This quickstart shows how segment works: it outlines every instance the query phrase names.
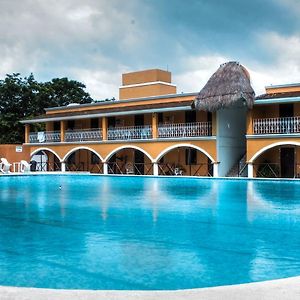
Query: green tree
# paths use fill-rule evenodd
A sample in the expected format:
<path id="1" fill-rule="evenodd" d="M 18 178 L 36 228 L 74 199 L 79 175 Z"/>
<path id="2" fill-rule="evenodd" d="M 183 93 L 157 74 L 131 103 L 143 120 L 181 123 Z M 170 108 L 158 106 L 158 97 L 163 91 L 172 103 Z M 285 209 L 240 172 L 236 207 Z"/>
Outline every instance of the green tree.
<path id="1" fill-rule="evenodd" d="M 89 103 L 93 101 L 89 94 L 85 91 L 85 85 L 74 80 L 70 80 L 67 78 L 55 78 L 48 82 L 37 82 L 32 73 L 29 77 L 22 78 L 19 73 L 15 73 L 6 76 L 4 80 L 0 80 L 0 143 L 22 143 L 24 139 L 24 126 L 19 121 L 26 118 L 30 118 L 44 113 L 44 108 L 58 106 L 67 105 L 71 103 Z"/>

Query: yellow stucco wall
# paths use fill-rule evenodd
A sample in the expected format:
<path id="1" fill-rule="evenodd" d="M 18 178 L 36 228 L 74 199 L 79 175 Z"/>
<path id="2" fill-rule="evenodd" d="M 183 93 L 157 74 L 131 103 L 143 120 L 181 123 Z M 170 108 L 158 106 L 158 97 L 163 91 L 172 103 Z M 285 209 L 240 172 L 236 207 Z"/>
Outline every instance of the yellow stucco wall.
<path id="1" fill-rule="evenodd" d="M 176 86 L 167 85 L 162 83 L 159 83 L 155 84 L 139 86 L 124 88 L 120 88 L 119 91 L 119 99 L 121 100 L 134 98 L 138 98 L 154 96 L 172 94 L 176 94 Z"/>
<path id="2" fill-rule="evenodd" d="M 278 144 L 283 145 L 300 145 L 300 138 L 290 137 L 286 136 L 288 137 L 278 138 L 255 138 L 247 139 L 247 161 L 250 161 L 255 154 L 259 151 L 266 147 L 270 147 L 271 145 L 275 145 L 274 146 Z"/>
<path id="3" fill-rule="evenodd" d="M 216 161 L 216 140 L 198 140 L 192 141 L 186 140 L 184 141 L 160 141 L 138 142 L 128 142 L 124 143 L 118 142 L 116 143 L 106 142 L 94 144 L 74 143 L 60 143 L 49 145 L 28 145 L 30 153 L 32 153 L 35 151 L 43 149 L 49 149 L 53 151 L 58 155 L 60 159 L 63 159 L 68 152 L 78 147 L 82 148 L 88 148 L 96 152 L 104 159 L 113 151 L 114 151 L 120 147 L 128 146 L 130 149 L 130 146 L 134 146 L 142 149 L 146 152 L 155 160 L 160 153 L 170 147 L 184 144 L 185 145 L 189 145 L 199 147 L 205 151 Z"/>
<path id="4" fill-rule="evenodd" d="M 266 92 L 267 94 L 280 93 L 297 92 L 299 92 L 300 90 L 300 84 L 296 86 L 291 86 L 275 87 L 277 86 L 273 87 L 266 87 Z"/>
<path id="5" fill-rule="evenodd" d="M 133 72 L 122 74 L 122 85 L 128 85 L 144 83 L 150 82 L 161 81 L 169 83 L 171 83 L 171 72 L 165 71 L 166 70 L 154 69 L 149 69 L 151 70 L 146 70 Z"/>

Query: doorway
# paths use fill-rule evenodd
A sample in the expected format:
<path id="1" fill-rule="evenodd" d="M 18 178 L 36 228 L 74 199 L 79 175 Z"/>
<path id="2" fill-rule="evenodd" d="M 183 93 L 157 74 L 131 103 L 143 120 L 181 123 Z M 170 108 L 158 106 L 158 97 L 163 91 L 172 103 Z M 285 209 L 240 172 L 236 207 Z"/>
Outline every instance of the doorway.
<path id="1" fill-rule="evenodd" d="M 294 166 L 295 160 L 295 149 L 291 147 L 284 147 L 280 149 L 280 159 L 281 177 L 284 178 L 293 178 L 295 174 L 295 170 Z"/>

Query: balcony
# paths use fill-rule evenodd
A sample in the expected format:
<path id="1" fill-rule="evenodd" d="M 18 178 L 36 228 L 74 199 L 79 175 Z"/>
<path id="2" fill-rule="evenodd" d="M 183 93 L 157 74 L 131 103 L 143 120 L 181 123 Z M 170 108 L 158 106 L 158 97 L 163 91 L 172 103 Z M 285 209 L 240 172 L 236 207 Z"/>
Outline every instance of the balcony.
<path id="1" fill-rule="evenodd" d="M 48 131 L 46 132 L 31 132 L 29 136 L 29 142 L 32 143 L 47 143 L 60 142 L 61 138 L 60 138 L 61 136 L 59 131 Z"/>
<path id="2" fill-rule="evenodd" d="M 65 133 L 65 141 L 68 142 L 73 142 L 92 141 L 98 141 L 102 140 L 102 129 L 98 128 L 96 129 L 91 129 L 71 130 L 67 130 Z"/>
<path id="3" fill-rule="evenodd" d="M 158 137 L 161 138 L 178 138 L 191 137 L 206 136 L 210 136 L 212 133 L 212 126 L 211 122 L 197 122 L 193 123 L 181 123 L 169 124 L 159 125 L 158 128 Z"/>
<path id="4" fill-rule="evenodd" d="M 109 128 L 107 133 L 108 139 L 109 140 L 134 140 L 147 139 L 151 139 L 152 137 L 152 127 L 150 126 L 129 126 L 125 127 L 119 127 Z"/>
<path id="5" fill-rule="evenodd" d="M 212 134 L 212 126 L 211 122 L 197 122 L 193 123 L 179 123 L 158 125 L 157 130 L 157 138 L 161 139 L 184 138 L 194 137 L 211 136 Z M 145 126 L 129 126 L 108 128 L 107 133 L 107 140 L 112 141 L 139 140 L 149 140 L 153 138 L 153 130 L 151 125 L 147 125 Z M 98 142 L 103 141 L 103 133 L 101 128 L 97 128 L 93 129 L 66 130 L 64 136 L 64 142 L 74 143 L 79 142 Z M 50 143 L 61 142 L 61 132 L 57 131 L 47 132 L 31 132 L 29 135 L 29 143 Z"/>
<path id="6" fill-rule="evenodd" d="M 253 133 L 256 134 L 289 134 L 300 133 L 300 117 L 296 116 L 298 117 L 275 118 L 255 119 L 253 121 Z"/>

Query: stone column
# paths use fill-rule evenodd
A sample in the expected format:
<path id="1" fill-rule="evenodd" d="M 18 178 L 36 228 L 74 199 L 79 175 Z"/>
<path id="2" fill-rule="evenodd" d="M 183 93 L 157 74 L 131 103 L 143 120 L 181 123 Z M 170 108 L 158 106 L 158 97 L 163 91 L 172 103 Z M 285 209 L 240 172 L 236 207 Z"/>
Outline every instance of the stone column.
<path id="1" fill-rule="evenodd" d="M 64 121 L 60 121 L 60 141 L 63 142 L 65 141 L 65 132 L 66 122 Z"/>
<path id="2" fill-rule="evenodd" d="M 30 124 L 25 124 L 25 143 L 30 143 L 30 137 L 29 139 L 30 133 Z"/>
<path id="3" fill-rule="evenodd" d="M 66 163 L 65 162 L 61 162 L 61 172 L 66 172 Z"/>
<path id="4" fill-rule="evenodd" d="M 214 164 L 213 162 L 213 177 L 218 177 L 219 175 L 218 174 L 218 170 L 219 162 L 215 162 Z"/>
<path id="5" fill-rule="evenodd" d="M 107 162 L 104 162 L 103 165 L 103 174 L 106 175 L 108 174 L 108 166 Z"/>
<path id="6" fill-rule="evenodd" d="M 253 163 L 248 163 L 248 178 L 253 178 L 254 176 Z"/>
<path id="7" fill-rule="evenodd" d="M 152 113 L 152 137 L 153 139 L 157 139 L 158 137 L 158 117 L 157 113 Z"/>
<path id="8" fill-rule="evenodd" d="M 153 163 L 153 174 L 154 176 L 158 176 L 159 174 L 159 172 L 158 163 L 154 162 L 156 163 Z"/>
<path id="9" fill-rule="evenodd" d="M 107 136 L 108 122 L 107 117 L 103 117 L 102 120 L 102 137 L 103 141 L 106 141 L 107 140 Z"/>

